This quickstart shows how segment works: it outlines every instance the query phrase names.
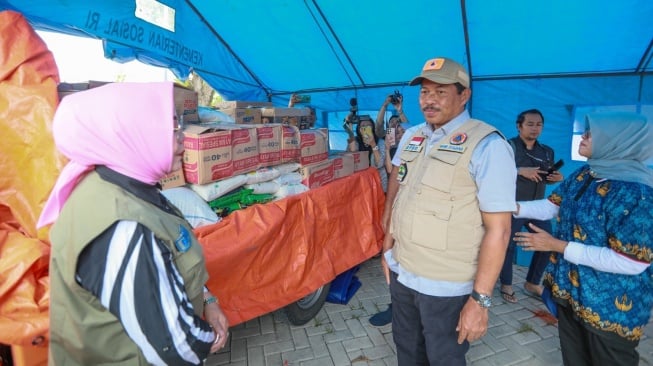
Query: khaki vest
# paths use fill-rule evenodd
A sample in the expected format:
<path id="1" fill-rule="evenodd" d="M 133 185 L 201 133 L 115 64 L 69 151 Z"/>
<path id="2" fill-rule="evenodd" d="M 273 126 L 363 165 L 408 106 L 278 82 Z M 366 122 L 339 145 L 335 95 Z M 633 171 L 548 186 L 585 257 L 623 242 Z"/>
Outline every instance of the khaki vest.
<path id="1" fill-rule="evenodd" d="M 197 315 L 203 314 L 203 286 L 208 279 L 201 248 L 195 237 L 189 224 L 183 219 L 170 214 L 111 183 L 102 180 L 97 173 L 92 172 L 79 183 L 65 204 L 57 221 L 51 229 L 51 239 L 52 245 L 50 267 L 51 297 L 50 306 L 50 336 L 49 365 L 148 365 L 147 361 L 136 345 L 126 334 L 118 319 L 102 307 L 98 299 L 77 284 L 75 277 L 77 259 L 84 248 L 98 235 L 118 220 L 129 220 L 136 221 L 146 226 L 168 245 L 174 256 L 174 261 L 185 283 L 185 287 Z M 191 245 L 187 251 L 179 253 L 174 243 L 181 233 L 180 226 L 184 227 L 190 235 Z"/>
<path id="2" fill-rule="evenodd" d="M 393 256 L 405 269 L 414 274 L 433 280 L 464 282 L 475 279 L 480 245 L 485 232 L 477 198 L 477 187 L 469 172 L 469 165 L 473 152 L 480 140 L 497 130 L 493 127 L 478 120 L 470 119 L 459 128 L 435 143 L 427 155 L 422 152 L 400 151 L 400 157 L 407 170 L 398 192 L 393 207 L 391 232 L 396 241 L 393 250 Z M 463 132 L 467 137 L 463 144 L 456 145 L 451 143 L 452 138 Z M 418 131 L 413 137 L 422 132 Z"/>

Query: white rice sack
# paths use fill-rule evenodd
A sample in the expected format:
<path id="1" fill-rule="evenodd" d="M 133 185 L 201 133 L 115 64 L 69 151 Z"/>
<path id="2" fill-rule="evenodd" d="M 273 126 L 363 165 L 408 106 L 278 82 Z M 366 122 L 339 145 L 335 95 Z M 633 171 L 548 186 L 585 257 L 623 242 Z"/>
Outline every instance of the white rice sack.
<path id="1" fill-rule="evenodd" d="M 279 190 L 280 186 L 277 182 L 273 181 L 266 181 L 268 182 L 263 182 L 251 184 L 246 184 L 244 187 L 247 189 L 253 189 L 252 193 L 257 194 L 274 194 Z"/>
<path id="2" fill-rule="evenodd" d="M 211 201 L 235 189 L 244 185 L 247 181 L 246 175 L 237 175 L 217 181 L 201 185 L 193 184 L 189 184 L 189 187 L 207 202 Z"/>
<path id="3" fill-rule="evenodd" d="M 280 176 L 281 172 L 274 167 L 264 167 L 251 172 L 244 174 L 247 178 L 246 184 L 253 184 L 272 180 Z"/>
<path id="4" fill-rule="evenodd" d="M 277 200 L 290 196 L 308 191 L 310 188 L 302 184 L 288 184 L 280 187 L 280 189 L 276 192 L 275 196 L 275 200 Z"/>
<path id="5" fill-rule="evenodd" d="M 199 195 L 192 190 L 186 187 L 176 187 L 161 191 L 162 194 L 175 206 L 180 210 L 185 218 L 191 225 L 194 228 L 212 224 L 220 221 L 221 219 Z"/>
<path id="6" fill-rule="evenodd" d="M 281 186 L 293 184 L 300 184 L 302 180 L 302 175 L 298 172 L 291 172 L 282 175 L 275 179 L 274 178 L 274 182 L 278 183 Z"/>
<path id="7" fill-rule="evenodd" d="M 299 170 L 301 166 L 301 164 L 297 163 L 284 163 L 286 164 L 282 164 L 274 166 L 279 171 L 281 175 Z"/>

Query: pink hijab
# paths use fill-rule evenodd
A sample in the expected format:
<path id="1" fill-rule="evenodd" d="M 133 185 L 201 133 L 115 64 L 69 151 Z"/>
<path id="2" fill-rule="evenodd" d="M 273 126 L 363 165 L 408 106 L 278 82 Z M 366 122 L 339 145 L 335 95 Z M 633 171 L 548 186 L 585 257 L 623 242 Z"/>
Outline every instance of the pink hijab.
<path id="1" fill-rule="evenodd" d="M 61 172 L 37 223 L 37 228 L 53 223 L 57 218 L 61 209 L 79 181 L 97 165 L 103 165 L 124 175 L 148 184 L 155 184 L 171 170 L 173 161 L 174 125 L 173 82 L 157 82 L 155 83 L 114 83 L 66 96 L 61 102 L 55 114 L 53 122 L 53 134 L 57 148 L 70 160 Z"/>

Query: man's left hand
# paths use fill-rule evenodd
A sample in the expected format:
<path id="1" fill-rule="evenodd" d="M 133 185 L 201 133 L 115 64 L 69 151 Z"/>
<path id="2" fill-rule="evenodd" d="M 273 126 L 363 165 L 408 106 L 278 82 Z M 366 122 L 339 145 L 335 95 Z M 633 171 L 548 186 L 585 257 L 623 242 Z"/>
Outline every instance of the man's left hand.
<path id="1" fill-rule="evenodd" d="M 464 306 L 461 312 L 458 324 L 456 329 L 459 333 L 458 340 L 458 344 L 462 344 L 466 340 L 470 343 L 479 339 L 486 334 L 488 326 L 489 313 L 488 309 L 482 307 L 474 300 L 470 297 Z"/>

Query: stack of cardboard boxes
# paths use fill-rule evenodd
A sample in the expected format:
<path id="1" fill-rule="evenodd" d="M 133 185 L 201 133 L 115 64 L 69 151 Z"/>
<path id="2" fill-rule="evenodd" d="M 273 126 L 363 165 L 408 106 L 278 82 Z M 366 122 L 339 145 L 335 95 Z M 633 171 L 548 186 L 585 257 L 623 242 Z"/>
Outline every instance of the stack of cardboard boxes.
<path id="1" fill-rule="evenodd" d="M 205 184 L 265 167 L 273 166 L 285 163 L 298 162 L 301 166 L 302 183 L 310 188 L 316 188 L 368 167 L 365 152 L 344 152 L 329 157 L 328 130 L 324 128 L 316 129 L 300 129 L 298 125 L 305 124 L 309 113 L 307 108 L 282 108 L 272 107 L 270 102 L 238 101 L 223 102 L 219 106 L 220 110 L 234 118 L 236 124 L 216 123 L 187 123 L 197 121 L 197 94 L 194 103 L 187 98 L 193 99 L 192 93 L 179 91 L 180 98 L 175 100 L 178 115 L 184 115 L 185 150 L 183 166 L 183 171 L 175 172 L 160 181 L 164 189 L 182 185 L 186 183 Z"/>

